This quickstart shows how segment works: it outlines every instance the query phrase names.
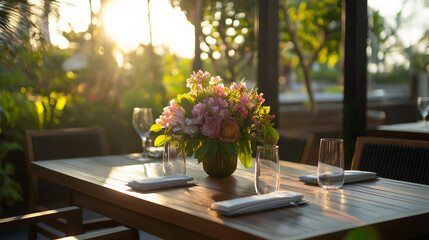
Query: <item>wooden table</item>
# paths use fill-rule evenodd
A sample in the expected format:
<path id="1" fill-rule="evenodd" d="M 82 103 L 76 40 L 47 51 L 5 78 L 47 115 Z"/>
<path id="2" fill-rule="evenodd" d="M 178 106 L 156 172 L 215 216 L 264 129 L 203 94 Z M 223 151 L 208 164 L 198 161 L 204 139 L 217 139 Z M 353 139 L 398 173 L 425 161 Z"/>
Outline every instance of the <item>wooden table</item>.
<path id="1" fill-rule="evenodd" d="M 90 209 L 128 225 L 167 239 L 202 239 L 211 238 L 234 239 L 305 239 L 309 238 L 326 239 L 341 238 L 351 235 L 355 235 L 364 240 L 368 234 L 380 235 L 386 239 L 402 239 L 429 234 L 429 186 L 380 178 L 377 180 L 345 185 L 343 190 L 328 192 L 321 190 L 318 186 L 305 184 L 298 180 L 298 176 L 315 172 L 317 167 L 281 161 L 281 189 L 302 192 L 309 203 L 301 206 L 287 207 L 256 213 L 231 217 L 222 216 L 209 209 L 211 203 L 255 194 L 252 169 L 245 169 L 240 166 L 232 176 L 225 178 L 210 178 L 203 172 L 202 167 L 192 160 L 187 161 L 187 174 L 195 178 L 197 185 L 193 186 L 156 190 L 148 192 L 139 192 L 131 190 L 126 184 L 130 180 L 156 176 L 160 167 L 159 163 L 135 161 L 136 155 L 122 155 L 118 156 L 83 158 L 34 162 L 31 167 L 34 174 L 67 187 L 71 190 L 71 200 L 73 204 Z"/>
<path id="2" fill-rule="evenodd" d="M 376 130 L 374 131 L 374 135 L 378 137 L 395 138 L 422 140 L 429 141 L 429 122 L 427 122 L 425 127 L 422 121 L 418 121 L 420 122 L 415 122 L 405 123 L 386 125 L 382 125 L 378 126 Z"/>

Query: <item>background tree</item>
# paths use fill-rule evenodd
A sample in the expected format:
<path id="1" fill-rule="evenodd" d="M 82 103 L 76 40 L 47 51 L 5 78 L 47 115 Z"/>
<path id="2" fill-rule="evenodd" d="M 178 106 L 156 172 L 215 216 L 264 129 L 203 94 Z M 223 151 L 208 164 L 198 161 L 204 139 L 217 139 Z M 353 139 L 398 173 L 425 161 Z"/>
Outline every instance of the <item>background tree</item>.
<path id="1" fill-rule="evenodd" d="M 317 107 L 313 94 L 311 74 L 312 67 L 315 62 L 323 63 L 327 63 L 332 66 L 336 64 L 340 59 L 341 28 L 342 0 L 327 0 L 323 1 L 311 0 L 306 1 L 296 0 L 280 0 L 281 38 L 281 44 L 284 48 L 281 54 L 283 65 L 283 69 L 294 69 L 299 64 L 308 95 L 309 99 L 309 109 L 313 112 L 317 112 Z M 287 48 L 289 42 L 292 43 L 291 47 Z"/>
<path id="2" fill-rule="evenodd" d="M 399 35 L 400 30 L 406 28 L 414 18 L 414 14 L 405 15 L 404 10 L 407 6 L 415 8 L 419 6 L 419 1 L 409 1 L 405 0 L 401 3 L 401 7 L 395 15 L 393 23 L 389 23 L 380 13 L 378 10 L 368 8 L 368 46 L 370 50 L 368 54 L 368 70 L 372 81 L 377 84 L 389 84 L 408 83 L 410 78 L 415 72 L 428 71 L 421 67 L 425 65 L 425 50 L 428 46 L 424 41 L 426 33 L 414 44 L 407 46 Z M 425 7 L 429 6 L 429 1 L 420 1 Z"/>
<path id="3" fill-rule="evenodd" d="M 215 74 L 223 76 L 225 82 L 230 82 L 240 80 L 245 71 L 249 69 L 253 62 L 255 53 L 254 24 L 254 12 L 255 0 L 249 1 L 241 0 L 237 1 L 201 0 L 171 0 L 172 4 L 176 6 L 180 6 L 185 12 L 188 18 L 194 25 L 196 30 L 195 41 L 195 59 L 193 67 L 211 68 Z M 201 59 L 206 60 L 203 65 Z M 247 77 L 252 73 L 246 73 Z M 206 66 L 208 62 L 211 66 Z"/>

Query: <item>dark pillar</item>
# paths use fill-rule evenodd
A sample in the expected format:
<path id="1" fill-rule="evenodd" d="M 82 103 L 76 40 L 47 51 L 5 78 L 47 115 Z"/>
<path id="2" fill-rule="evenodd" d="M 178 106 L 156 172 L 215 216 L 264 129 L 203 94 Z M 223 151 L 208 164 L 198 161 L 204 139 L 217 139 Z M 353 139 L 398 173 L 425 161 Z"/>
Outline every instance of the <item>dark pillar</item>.
<path id="1" fill-rule="evenodd" d="M 279 22 L 278 14 L 279 8 L 279 2 L 275 0 L 258 0 L 258 9 L 256 23 L 256 30 L 258 38 L 258 64 L 257 83 L 259 91 L 258 92 L 263 93 L 266 100 L 265 105 L 271 107 L 271 113 L 276 115 L 275 123 L 275 127 L 279 127 L 279 112 L 278 89 L 278 66 Z"/>
<path id="2" fill-rule="evenodd" d="M 345 164 L 346 168 L 350 168 L 357 136 L 362 136 L 366 134 L 366 115 L 367 101 L 366 97 L 367 87 L 367 76 L 366 65 L 367 61 L 366 50 L 367 28 L 367 0 L 345 0 L 345 49 L 344 72 L 344 91 L 343 114 L 343 133 L 345 148 Z"/>

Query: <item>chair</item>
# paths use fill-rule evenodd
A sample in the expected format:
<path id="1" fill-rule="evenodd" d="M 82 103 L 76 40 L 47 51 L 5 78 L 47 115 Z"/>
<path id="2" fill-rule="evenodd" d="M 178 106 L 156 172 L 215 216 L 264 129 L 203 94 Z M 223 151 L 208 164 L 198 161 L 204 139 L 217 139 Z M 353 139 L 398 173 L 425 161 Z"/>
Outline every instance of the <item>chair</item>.
<path id="1" fill-rule="evenodd" d="M 280 136 L 278 141 L 279 151 L 279 158 L 282 160 L 294 162 L 298 162 L 307 164 L 309 160 L 310 152 L 313 145 L 314 139 L 314 134 L 302 132 L 285 130 L 281 130 L 277 130 Z"/>
<path id="2" fill-rule="evenodd" d="M 0 229 L 7 229 L 23 225 L 32 224 L 59 219 L 64 219 L 67 223 L 67 228 L 65 232 L 56 233 L 46 232 L 43 234 L 51 239 L 61 239 L 65 240 L 72 239 L 90 239 L 94 240 L 99 239 L 135 239 L 136 237 L 131 229 L 122 226 L 83 234 L 82 221 L 82 213 L 81 209 L 75 206 L 71 206 L 65 208 L 50 210 L 12 217 L 0 219 Z"/>
<path id="3" fill-rule="evenodd" d="M 377 172 L 377 175 L 386 178 L 425 184 L 429 184 L 429 141 L 420 141 L 400 139 L 396 139 L 369 137 L 357 137 L 355 152 L 352 163 L 351 170 L 364 170 Z"/>
<path id="4" fill-rule="evenodd" d="M 105 155 L 109 154 L 108 144 L 105 132 L 103 128 L 71 128 L 67 129 L 43 130 L 28 130 L 25 132 L 26 140 L 26 161 L 29 177 L 29 212 L 39 211 L 43 211 L 54 208 L 69 206 L 68 194 L 65 188 L 43 179 L 38 179 L 35 175 L 31 174 L 31 170 L 30 166 L 33 161 L 38 161 L 67 158 L 85 157 Z M 104 217 L 83 222 L 83 232 L 99 228 L 114 227 L 120 224 L 107 218 Z M 54 227 L 65 230 L 64 222 L 58 221 Z M 44 231 L 42 226 L 37 226 L 35 230 L 36 232 Z M 39 190 L 45 190 L 49 188 L 49 191 L 45 191 L 41 195 Z"/>

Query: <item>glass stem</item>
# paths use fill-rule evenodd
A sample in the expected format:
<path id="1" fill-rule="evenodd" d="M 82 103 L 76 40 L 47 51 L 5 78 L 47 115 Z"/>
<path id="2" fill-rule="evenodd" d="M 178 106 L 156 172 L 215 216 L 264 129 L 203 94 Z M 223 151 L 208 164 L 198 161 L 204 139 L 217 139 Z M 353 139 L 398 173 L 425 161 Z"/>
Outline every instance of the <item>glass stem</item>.
<path id="1" fill-rule="evenodd" d="M 145 156 L 147 155 L 147 151 L 145 150 L 147 150 L 146 146 L 147 138 L 146 137 L 142 137 L 142 146 L 143 150 L 142 155 Z"/>

